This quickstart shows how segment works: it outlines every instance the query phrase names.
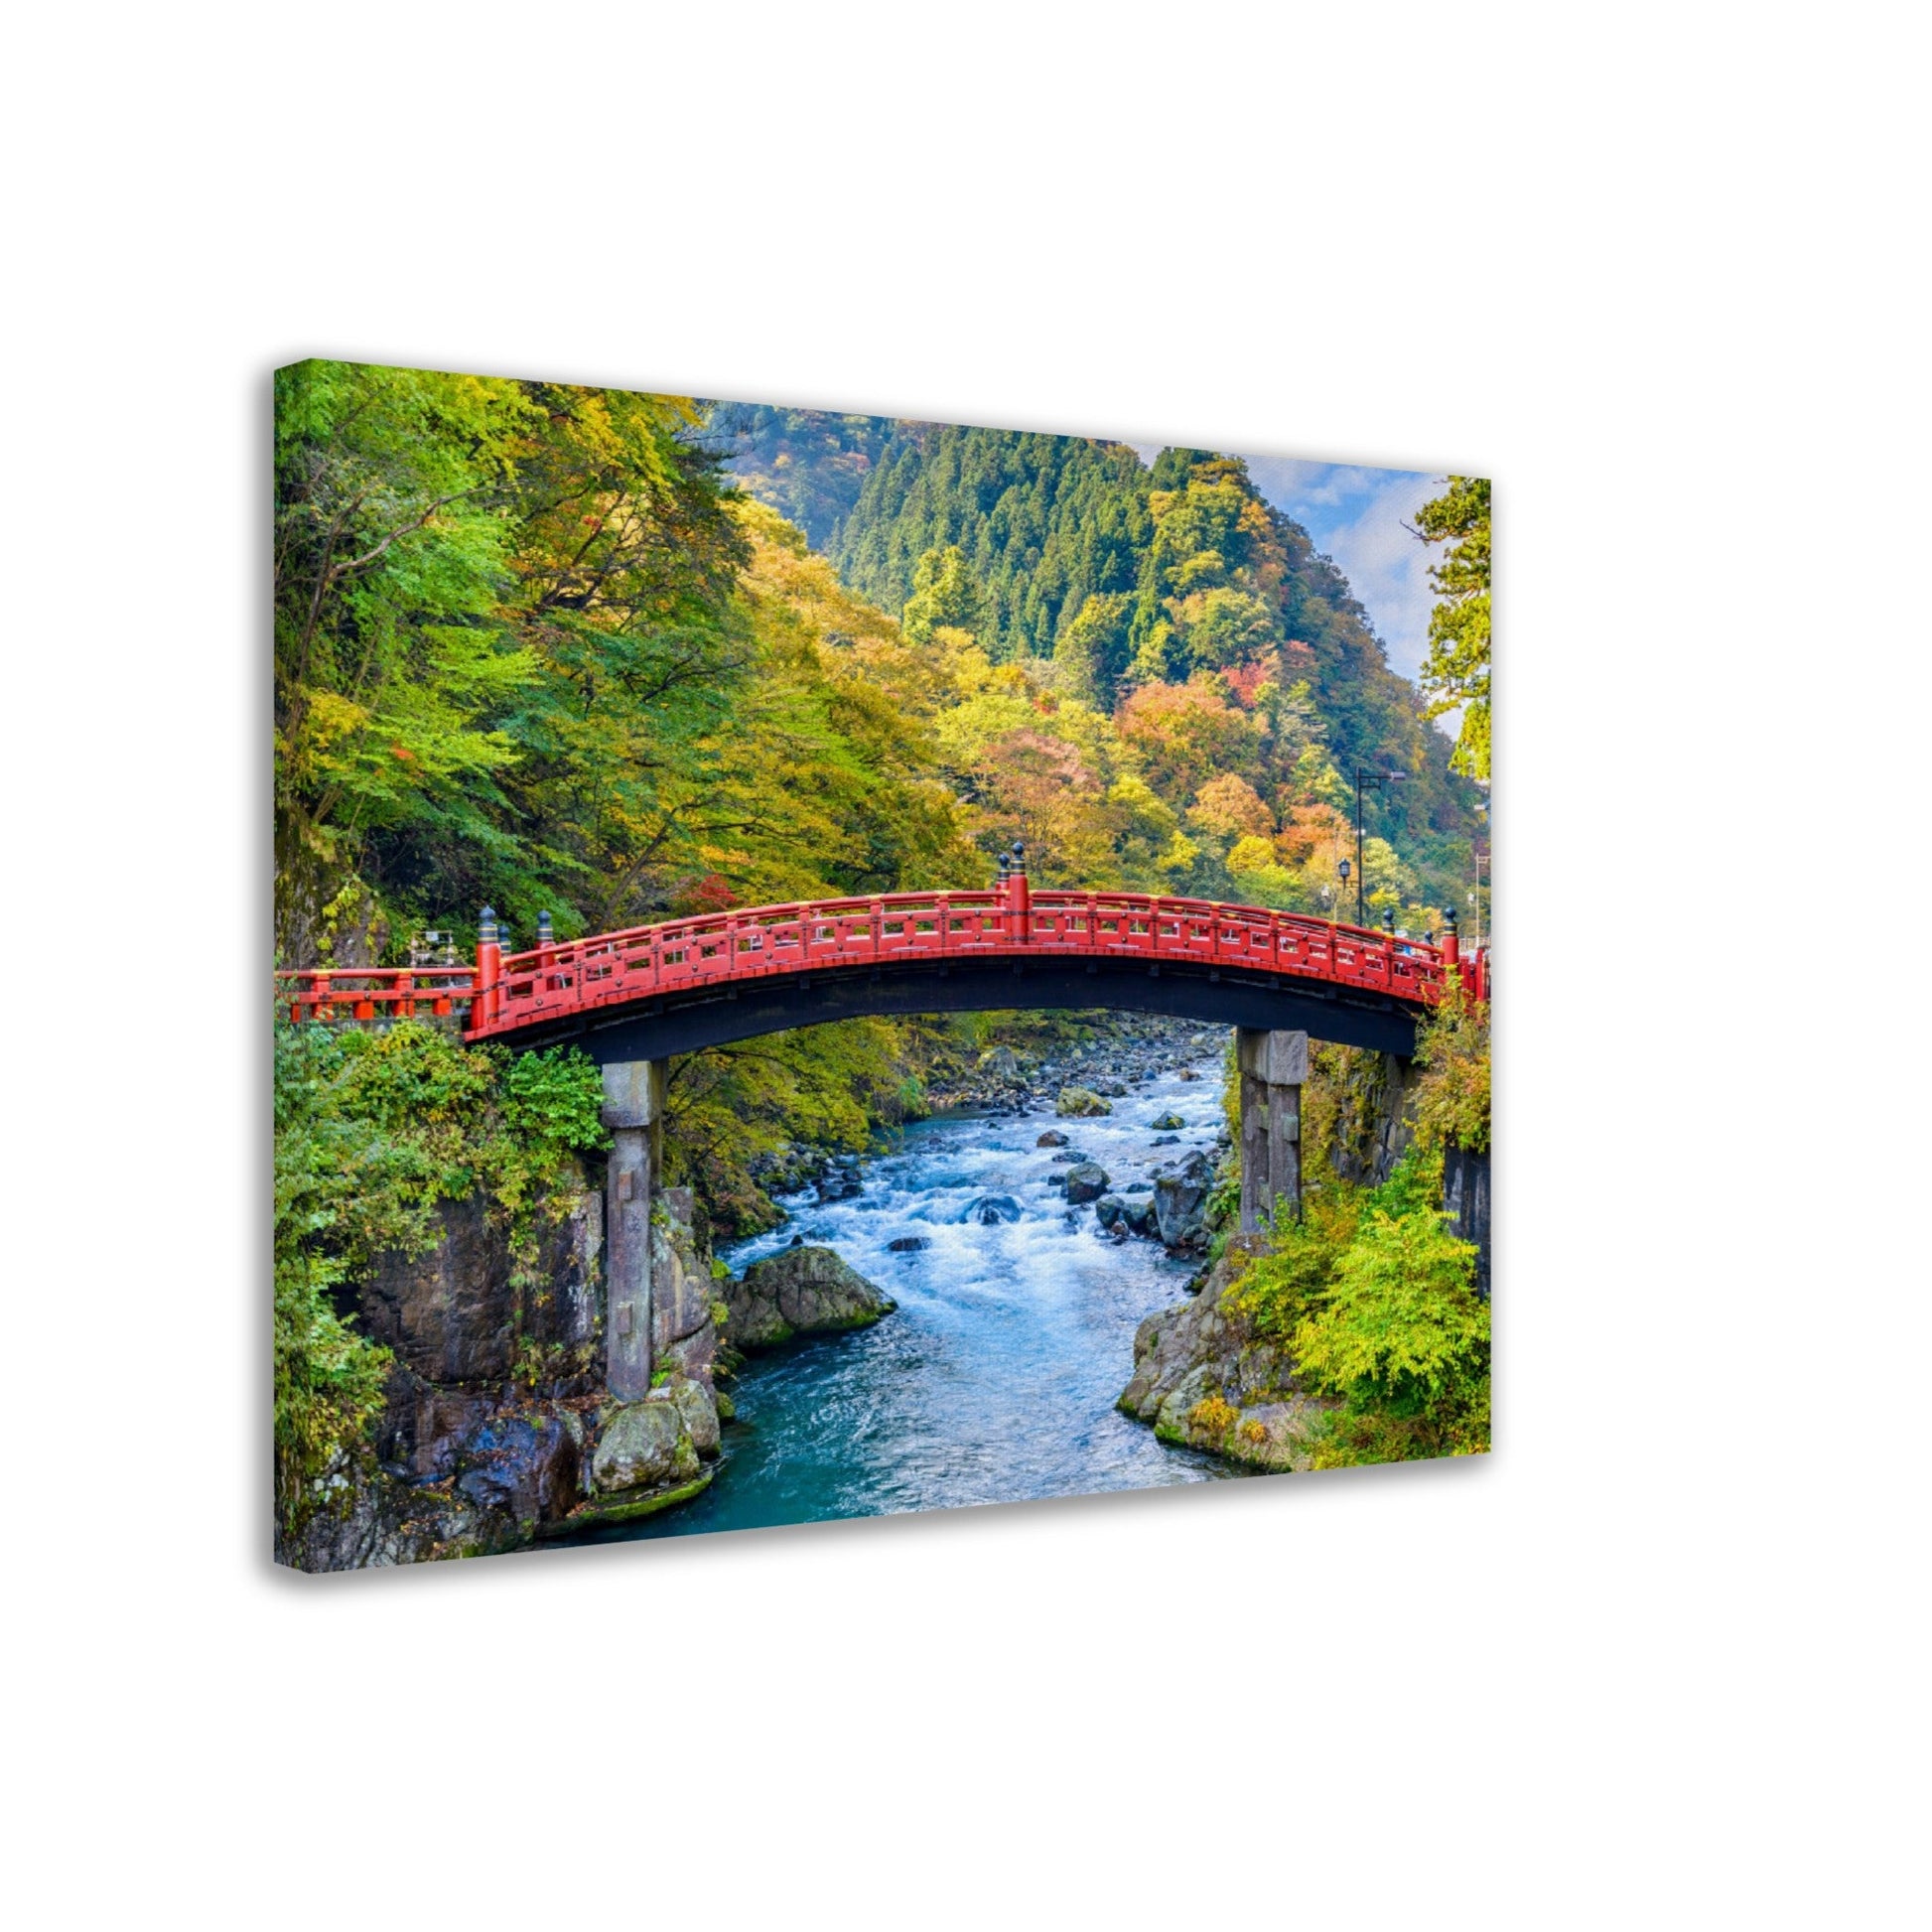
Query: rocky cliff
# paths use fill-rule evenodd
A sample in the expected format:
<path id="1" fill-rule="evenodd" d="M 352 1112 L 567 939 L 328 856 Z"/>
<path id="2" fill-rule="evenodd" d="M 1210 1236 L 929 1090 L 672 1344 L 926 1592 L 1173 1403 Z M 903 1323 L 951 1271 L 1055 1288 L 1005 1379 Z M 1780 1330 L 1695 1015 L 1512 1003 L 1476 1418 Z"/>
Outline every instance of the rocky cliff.
<path id="1" fill-rule="evenodd" d="M 617 1405 L 605 1387 L 604 1216 L 601 1177 L 581 1170 L 540 1205 L 535 1252 L 513 1253 L 508 1235 L 479 1195 L 443 1207 L 443 1240 L 421 1258 L 389 1254 L 349 1296 L 350 1312 L 396 1355 L 371 1449 L 360 1461 L 339 1463 L 320 1483 L 321 1503 L 298 1541 L 278 1548 L 278 1559 L 307 1570 L 332 1570 L 507 1551 L 598 1522 L 645 1514 L 698 1493 L 721 1443 L 715 1380 L 722 1309 L 688 1189 L 665 1189 L 651 1229 L 653 1385 L 642 1403 Z"/>

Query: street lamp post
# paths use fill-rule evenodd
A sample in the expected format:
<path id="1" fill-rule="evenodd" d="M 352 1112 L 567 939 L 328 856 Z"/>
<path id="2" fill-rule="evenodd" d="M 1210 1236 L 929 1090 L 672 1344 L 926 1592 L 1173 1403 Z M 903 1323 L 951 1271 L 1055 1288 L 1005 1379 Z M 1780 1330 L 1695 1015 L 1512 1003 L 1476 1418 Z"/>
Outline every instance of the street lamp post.
<path id="1" fill-rule="evenodd" d="M 1392 771 L 1370 772 L 1358 766 L 1355 783 L 1355 807 L 1357 926 L 1365 924 L 1363 848 L 1364 842 L 1363 819 L 1363 795 L 1365 789 L 1407 781 L 1408 773 Z"/>

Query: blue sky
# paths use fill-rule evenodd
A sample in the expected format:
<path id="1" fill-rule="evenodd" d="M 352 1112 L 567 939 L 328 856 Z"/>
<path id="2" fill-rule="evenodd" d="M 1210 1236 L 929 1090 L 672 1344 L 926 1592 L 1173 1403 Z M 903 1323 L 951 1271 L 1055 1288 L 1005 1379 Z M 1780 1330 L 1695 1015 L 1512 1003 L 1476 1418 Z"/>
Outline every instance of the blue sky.
<path id="1" fill-rule="evenodd" d="M 1428 621 L 1433 601 L 1426 570 L 1434 553 L 1407 529 L 1421 504 L 1440 491 L 1440 475 L 1243 453 L 1252 479 L 1266 499 L 1307 528 L 1317 549 L 1333 558 L 1371 618 L 1374 630 L 1386 644 L 1391 666 L 1414 682 L 1427 649 Z M 1150 460 L 1159 450 L 1151 445 L 1142 453 Z"/>
<path id="2" fill-rule="evenodd" d="M 1436 552 L 1413 535 L 1410 528 L 1421 505 L 1441 491 L 1441 475 L 1320 463 L 1276 456 L 1246 455 L 1250 475 L 1265 497 L 1308 529 L 1317 549 L 1332 557 L 1371 616 L 1376 632 L 1385 642 L 1392 667 L 1414 681 L 1425 655 L 1433 597 L 1426 572 Z"/>

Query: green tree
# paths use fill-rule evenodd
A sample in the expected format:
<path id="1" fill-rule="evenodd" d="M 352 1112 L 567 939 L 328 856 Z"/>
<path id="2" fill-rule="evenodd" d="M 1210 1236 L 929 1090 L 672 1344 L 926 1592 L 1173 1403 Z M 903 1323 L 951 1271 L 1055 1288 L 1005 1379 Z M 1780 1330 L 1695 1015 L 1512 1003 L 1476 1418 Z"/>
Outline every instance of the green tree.
<path id="1" fill-rule="evenodd" d="M 1490 777 L 1491 521 L 1491 484 L 1486 479 L 1449 476 L 1445 492 L 1424 505 L 1418 514 L 1417 533 L 1426 544 L 1449 544 L 1441 562 L 1431 565 L 1430 576 L 1439 600 L 1431 616 L 1429 651 L 1421 675 L 1432 718 L 1461 707 L 1463 715 L 1451 765 L 1485 782 Z"/>
<path id="2" fill-rule="evenodd" d="M 1064 687 L 1068 694 L 1089 704 L 1112 710 L 1129 663 L 1129 621 L 1133 600 L 1124 592 L 1090 594 L 1070 621 L 1064 626 L 1054 647 L 1054 661 L 1062 667 Z"/>
<path id="3" fill-rule="evenodd" d="M 905 637 L 916 643 L 930 643 L 935 629 L 942 626 L 974 636 L 983 625 L 983 599 L 963 552 L 956 544 L 927 550 L 919 559 L 914 571 L 912 594 L 906 601 L 900 618 Z"/>

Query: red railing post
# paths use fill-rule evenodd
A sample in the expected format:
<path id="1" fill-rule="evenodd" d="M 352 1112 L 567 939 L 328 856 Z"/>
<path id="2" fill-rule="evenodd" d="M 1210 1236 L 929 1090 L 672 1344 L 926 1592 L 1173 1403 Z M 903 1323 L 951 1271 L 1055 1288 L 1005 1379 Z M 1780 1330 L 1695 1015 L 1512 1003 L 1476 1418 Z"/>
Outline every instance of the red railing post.
<path id="1" fill-rule="evenodd" d="M 1457 969 L 1459 957 L 1459 942 L 1456 918 L 1453 907 L 1446 909 L 1441 945 L 1442 958 L 1447 971 L 1453 972 Z"/>
<path id="2" fill-rule="evenodd" d="M 1008 934 L 1013 943 L 1027 943 L 1031 938 L 1031 890 L 1026 868 L 1024 843 L 1016 839 L 1013 846 L 1013 868 L 1008 885 Z"/>
<path id="3" fill-rule="evenodd" d="M 491 906 L 485 905 L 481 913 L 477 954 L 477 976 L 472 1018 L 472 1029 L 486 1028 L 496 1017 L 501 956 L 496 916 Z"/>

